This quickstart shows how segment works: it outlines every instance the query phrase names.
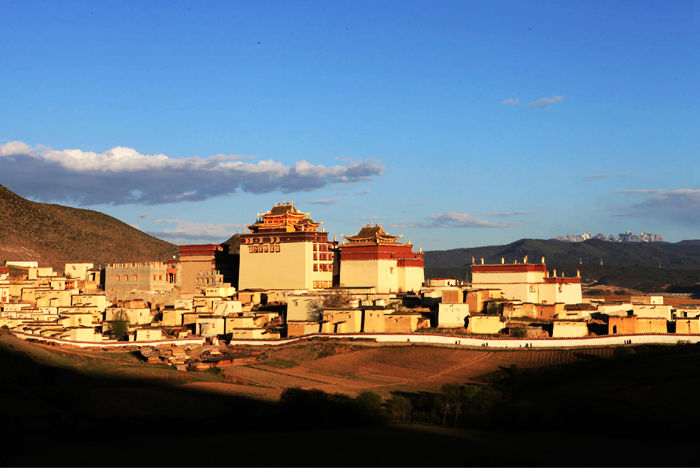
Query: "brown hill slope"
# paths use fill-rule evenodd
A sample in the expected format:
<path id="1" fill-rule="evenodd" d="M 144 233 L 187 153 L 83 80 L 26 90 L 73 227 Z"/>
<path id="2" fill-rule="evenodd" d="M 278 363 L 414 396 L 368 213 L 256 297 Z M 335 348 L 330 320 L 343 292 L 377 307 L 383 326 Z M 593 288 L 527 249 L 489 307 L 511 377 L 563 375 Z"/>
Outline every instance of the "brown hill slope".
<path id="1" fill-rule="evenodd" d="M 37 260 L 43 265 L 50 265 L 60 269 L 67 262 L 92 262 L 103 265 L 110 262 L 129 261 L 162 260 L 170 258 L 177 253 L 177 246 L 148 235 L 110 216 L 92 210 L 78 209 L 59 205 L 39 203 L 26 200 L 0 185 L 0 262 L 7 260 Z"/>

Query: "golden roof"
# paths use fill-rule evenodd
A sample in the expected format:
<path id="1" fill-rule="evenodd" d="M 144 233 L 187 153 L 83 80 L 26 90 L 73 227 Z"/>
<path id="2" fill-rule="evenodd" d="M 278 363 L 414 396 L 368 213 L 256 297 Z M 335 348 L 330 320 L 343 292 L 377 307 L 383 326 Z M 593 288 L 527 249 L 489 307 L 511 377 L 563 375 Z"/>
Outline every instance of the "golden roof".
<path id="1" fill-rule="evenodd" d="M 266 213 L 258 213 L 259 219 L 253 224 L 247 226 L 251 232 L 270 231 L 278 231 L 293 232 L 301 230 L 307 231 L 312 230 L 316 230 L 321 223 L 316 223 L 310 218 L 309 214 L 298 211 L 295 207 L 293 202 L 288 203 L 284 202 L 280 204 L 275 203 L 272 209 Z"/>
<path id="2" fill-rule="evenodd" d="M 275 204 L 271 210 L 266 213 L 258 213 L 258 217 L 280 217 L 284 216 L 305 217 L 309 216 L 309 213 L 305 213 L 298 211 L 295 207 L 293 202 L 286 203 L 285 201 L 280 204 L 275 203 Z"/>
<path id="3" fill-rule="evenodd" d="M 388 243 L 396 243 L 396 240 L 402 237 L 402 235 L 394 236 L 386 233 L 381 225 L 375 225 L 371 224 L 369 225 L 363 225 L 363 226 L 359 233 L 353 236 L 347 236 L 343 235 L 344 238 L 351 242 L 365 242 Z"/>

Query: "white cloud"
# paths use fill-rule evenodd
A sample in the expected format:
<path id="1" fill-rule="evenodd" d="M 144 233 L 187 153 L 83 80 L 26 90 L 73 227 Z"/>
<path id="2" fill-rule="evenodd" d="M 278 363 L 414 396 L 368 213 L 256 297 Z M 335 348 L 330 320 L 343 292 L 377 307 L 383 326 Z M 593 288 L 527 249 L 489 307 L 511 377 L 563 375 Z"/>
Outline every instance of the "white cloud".
<path id="1" fill-rule="evenodd" d="M 70 201 L 85 205 L 106 203 L 113 204 L 137 203 L 148 204 L 203 200 L 211 197 L 243 191 L 253 193 L 310 191 L 335 183 L 349 183 L 368 180 L 383 174 L 384 168 L 375 160 L 356 160 L 333 166 L 315 165 L 301 159 L 290 166 L 273 160 L 241 161 L 252 157 L 236 155 L 218 155 L 206 157 L 171 158 L 163 154 L 144 155 L 131 148 L 116 147 L 102 153 L 83 151 L 78 149 L 54 150 L 38 146 L 33 148 L 23 142 L 15 141 L 0 145 L 0 162 L 2 169 L 0 181 L 21 194 L 43 201 Z"/>
<path id="2" fill-rule="evenodd" d="M 233 224 L 207 223 L 200 223 L 172 218 L 169 219 L 157 219 L 153 221 L 156 224 L 169 226 L 159 230 L 154 230 L 148 231 L 148 234 L 174 243 L 180 244 L 201 242 L 212 243 L 219 243 L 225 241 L 234 234 L 241 231 L 245 225 Z"/>
<path id="3" fill-rule="evenodd" d="M 502 101 L 501 101 L 500 105 L 514 106 L 518 104 L 520 100 L 519 98 L 509 98 Z"/>
<path id="4" fill-rule="evenodd" d="M 327 199 L 319 199 L 307 202 L 310 204 L 313 205 L 330 205 L 338 203 L 339 200 L 335 199 L 325 198 Z"/>
<path id="5" fill-rule="evenodd" d="M 535 107 L 539 106 L 540 109 L 544 109 L 548 108 L 552 104 L 560 102 L 564 99 L 562 96 L 557 96 L 553 97 L 545 97 L 529 103 L 527 105 L 530 107 Z"/>
<path id="6" fill-rule="evenodd" d="M 495 212 L 485 213 L 485 216 L 496 217 L 510 217 L 523 216 L 532 215 L 536 214 L 536 212 L 526 211 L 513 211 L 511 212 Z"/>
<path id="7" fill-rule="evenodd" d="M 511 226 L 513 224 L 499 223 L 495 223 L 470 216 L 467 212 L 455 211 L 440 213 L 428 216 L 430 223 L 429 225 L 433 227 L 448 227 L 469 228 L 486 227 L 490 228 L 505 227 Z"/>
<path id="8" fill-rule="evenodd" d="M 607 174 L 595 174 L 584 176 L 585 179 L 600 179 L 618 177 L 634 177 L 638 176 L 636 174 L 626 173 L 611 173 Z"/>

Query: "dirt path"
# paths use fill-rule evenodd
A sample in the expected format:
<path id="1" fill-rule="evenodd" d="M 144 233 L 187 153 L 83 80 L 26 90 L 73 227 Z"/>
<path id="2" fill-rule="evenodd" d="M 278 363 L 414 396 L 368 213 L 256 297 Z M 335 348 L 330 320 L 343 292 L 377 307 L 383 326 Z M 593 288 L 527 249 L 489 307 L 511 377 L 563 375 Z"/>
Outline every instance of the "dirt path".
<path id="1" fill-rule="evenodd" d="M 472 366 L 477 363 L 489 358 L 494 354 L 491 352 L 484 352 L 481 356 L 471 359 L 459 365 L 451 367 L 428 377 L 427 380 L 433 379 L 444 375 L 449 374 L 469 366 Z"/>

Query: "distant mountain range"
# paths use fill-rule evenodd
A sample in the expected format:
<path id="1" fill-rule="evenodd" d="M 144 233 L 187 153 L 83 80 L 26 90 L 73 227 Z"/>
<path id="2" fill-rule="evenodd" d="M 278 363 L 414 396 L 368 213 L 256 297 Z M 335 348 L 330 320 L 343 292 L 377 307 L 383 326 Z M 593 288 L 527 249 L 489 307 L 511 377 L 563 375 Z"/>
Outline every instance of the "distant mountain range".
<path id="1" fill-rule="evenodd" d="M 112 217 L 96 211 L 73 208 L 59 205 L 33 202 L 21 197 L 0 184 L 0 264 L 6 260 L 37 260 L 43 265 L 50 265 L 60 269 L 67 262 L 90 262 L 103 265 L 111 262 L 161 260 L 169 259 L 178 252 L 177 246 L 146 234 Z"/>
<path id="2" fill-rule="evenodd" d="M 585 282 L 618 285 L 643 290 L 660 290 L 676 286 L 691 287 L 700 282 L 700 240 L 688 240 L 675 243 L 661 242 L 613 242 L 596 239 L 574 242 L 558 240 L 522 239 L 510 244 L 439 251 L 425 251 L 424 256 L 426 277 L 454 277 L 463 279 L 467 277 L 473 259 L 478 264 L 483 257 L 485 263 L 500 263 L 502 257 L 507 264 L 517 260 L 521 263 L 526 254 L 530 263 L 540 262 L 544 256 L 549 267 L 572 276 L 580 268 Z"/>
<path id="3" fill-rule="evenodd" d="M 627 242 L 666 242 L 661 235 L 642 232 L 638 235 L 629 231 L 616 235 L 607 235 L 600 233 L 594 236 L 589 232 L 576 235 L 574 234 L 569 234 L 565 236 L 558 236 L 553 240 L 557 240 L 571 242 L 582 242 L 593 239 L 611 242 L 616 242 L 620 243 Z"/>

